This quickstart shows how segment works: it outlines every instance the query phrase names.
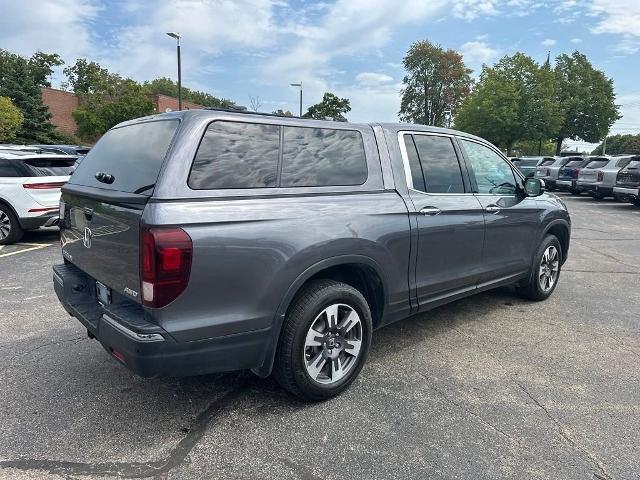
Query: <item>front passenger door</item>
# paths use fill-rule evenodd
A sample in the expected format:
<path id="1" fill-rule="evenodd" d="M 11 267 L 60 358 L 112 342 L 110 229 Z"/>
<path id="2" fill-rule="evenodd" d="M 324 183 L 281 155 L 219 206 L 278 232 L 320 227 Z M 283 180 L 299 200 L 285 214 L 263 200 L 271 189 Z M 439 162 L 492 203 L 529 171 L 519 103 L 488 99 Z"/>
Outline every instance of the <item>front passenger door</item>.
<path id="1" fill-rule="evenodd" d="M 435 305 L 454 295 L 474 289 L 480 273 L 484 228 L 484 223 L 481 205 L 470 190 L 469 179 L 465 179 L 453 138 L 449 136 L 417 133 L 404 133 L 401 139 L 405 168 L 417 231 L 417 251 L 415 255 L 415 287 L 419 306 Z"/>
<path id="2" fill-rule="evenodd" d="M 474 191 L 484 210 L 485 226 L 485 236 L 482 265 L 483 273 L 479 280 L 479 287 L 495 283 L 514 281 L 528 272 L 537 238 L 540 210 L 535 198 L 525 196 L 521 184 L 521 180 L 504 158 L 487 145 L 468 139 L 458 138 L 465 154 Z"/>

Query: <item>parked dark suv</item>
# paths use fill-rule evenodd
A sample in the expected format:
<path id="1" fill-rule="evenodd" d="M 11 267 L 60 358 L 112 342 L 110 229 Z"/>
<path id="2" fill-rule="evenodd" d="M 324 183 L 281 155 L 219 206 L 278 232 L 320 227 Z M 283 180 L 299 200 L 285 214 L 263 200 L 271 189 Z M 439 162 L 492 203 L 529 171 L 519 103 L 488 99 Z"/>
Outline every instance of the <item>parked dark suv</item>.
<path id="1" fill-rule="evenodd" d="M 480 138 L 455 131 L 417 125 L 353 124 L 211 110 L 194 110 L 157 115 L 123 123 L 108 131 L 85 158 L 63 190 L 60 210 L 63 263 L 54 267 L 54 288 L 65 309 L 79 320 L 113 357 L 141 376 L 202 374 L 222 370 L 251 369 L 261 377 L 273 373 L 285 388 L 304 399 L 317 400 L 337 395 L 356 378 L 366 359 L 373 330 L 406 317 L 496 286 L 514 284 L 528 299 L 543 300 L 553 292 L 569 249 L 570 217 L 560 199 L 544 192 L 542 181 L 532 178 L 525 180 L 497 149 Z"/>

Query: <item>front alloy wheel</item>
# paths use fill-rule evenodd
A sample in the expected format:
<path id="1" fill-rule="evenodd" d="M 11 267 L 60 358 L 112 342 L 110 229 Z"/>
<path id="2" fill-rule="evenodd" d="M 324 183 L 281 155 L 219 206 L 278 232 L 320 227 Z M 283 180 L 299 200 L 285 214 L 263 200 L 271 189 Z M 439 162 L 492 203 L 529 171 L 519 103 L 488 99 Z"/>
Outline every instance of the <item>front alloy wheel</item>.
<path id="1" fill-rule="evenodd" d="M 539 268 L 539 281 L 541 290 L 546 293 L 553 289 L 559 272 L 559 254 L 557 249 L 553 244 L 547 247 L 542 256 Z"/>

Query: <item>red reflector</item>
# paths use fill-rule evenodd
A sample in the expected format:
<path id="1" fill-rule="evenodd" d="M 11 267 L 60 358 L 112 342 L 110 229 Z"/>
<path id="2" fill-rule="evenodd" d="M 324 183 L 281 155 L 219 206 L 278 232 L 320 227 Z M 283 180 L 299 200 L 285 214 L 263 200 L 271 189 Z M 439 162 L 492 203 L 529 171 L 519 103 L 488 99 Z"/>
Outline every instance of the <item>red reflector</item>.
<path id="1" fill-rule="evenodd" d="M 49 182 L 45 183 L 33 183 L 23 184 L 23 188 L 28 189 L 57 189 L 62 187 L 67 182 Z"/>
<path id="2" fill-rule="evenodd" d="M 142 297 L 143 304 L 148 307 L 159 308 L 166 306 L 178 297 L 185 289 L 189 280 L 192 257 L 192 241 L 188 234 L 182 229 L 161 227 L 148 228 L 142 227 L 140 237 L 140 274 Z"/>
<path id="3" fill-rule="evenodd" d="M 46 208 L 37 208 L 29 209 L 28 212 L 47 212 L 58 211 L 59 209 L 59 207 L 50 207 Z"/>
<path id="4" fill-rule="evenodd" d="M 604 172 L 602 171 L 598 171 L 597 174 L 597 181 L 603 181 L 604 176 Z"/>
<path id="5" fill-rule="evenodd" d="M 114 357 L 123 363 L 126 363 L 125 357 L 123 353 L 119 351 L 112 348 L 111 347 L 111 352 Z"/>

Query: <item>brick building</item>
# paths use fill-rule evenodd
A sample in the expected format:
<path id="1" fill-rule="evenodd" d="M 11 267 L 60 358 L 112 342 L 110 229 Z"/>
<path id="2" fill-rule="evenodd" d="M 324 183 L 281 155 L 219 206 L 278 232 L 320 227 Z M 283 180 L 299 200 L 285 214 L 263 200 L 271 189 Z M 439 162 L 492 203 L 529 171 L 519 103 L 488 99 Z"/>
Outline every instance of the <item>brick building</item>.
<path id="1" fill-rule="evenodd" d="M 72 115 L 73 110 L 78 107 L 79 103 L 77 96 L 74 93 L 46 87 L 42 87 L 42 98 L 43 102 L 49 109 L 52 114 L 51 123 L 57 127 L 61 132 L 71 135 L 76 133 L 77 126 Z M 178 110 L 178 99 L 173 97 L 160 94 L 154 94 L 151 97 L 156 112 L 161 113 Z M 202 106 L 188 101 L 183 101 L 183 109 L 194 109 L 203 108 Z"/>

